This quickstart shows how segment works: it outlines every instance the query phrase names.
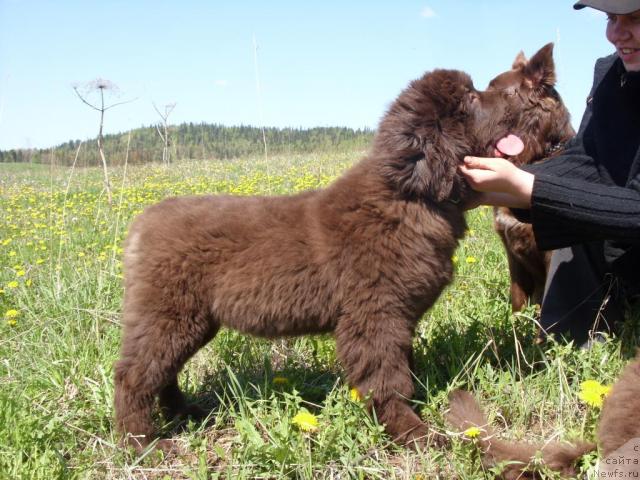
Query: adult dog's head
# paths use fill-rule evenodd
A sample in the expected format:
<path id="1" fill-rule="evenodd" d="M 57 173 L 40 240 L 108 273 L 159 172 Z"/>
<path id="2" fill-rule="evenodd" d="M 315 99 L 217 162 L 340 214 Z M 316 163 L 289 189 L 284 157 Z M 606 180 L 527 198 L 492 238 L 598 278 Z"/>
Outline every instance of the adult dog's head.
<path id="1" fill-rule="evenodd" d="M 495 78 L 490 88 L 484 91 L 476 90 L 468 74 L 455 70 L 435 70 L 412 82 L 397 98 L 381 121 L 374 143 L 374 155 L 383 161 L 383 175 L 404 196 L 437 202 L 463 200 L 469 190 L 457 169 L 465 155 L 492 156 L 497 154 L 525 156 L 521 148 L 509 148 L 509 139 L 523 138 L 528 156 L 544 152 L 547 146 L 566 138 L 568 114 L 553 86 L 556 81 L 551 44 L 545 47 L 530 60 Z"/>
<path id="2" fill-rule="evenodd" d="M 528 61 L 522 51 L 517 55 L 510 70 L 503 72 L 490 81 L 487 91 L 501 93 L 511 99 L 515 109 L 521 112 L 513 129 L 522 139 L 524 146 L 522 152 L 509 158 L 518 166 L 550 156 L 561 148 L 575 133 L 570 122 L 570 115 L 554 87 L 556 80 L 553 58 L 553 44 L 549 43 L 542 48 Z"/>

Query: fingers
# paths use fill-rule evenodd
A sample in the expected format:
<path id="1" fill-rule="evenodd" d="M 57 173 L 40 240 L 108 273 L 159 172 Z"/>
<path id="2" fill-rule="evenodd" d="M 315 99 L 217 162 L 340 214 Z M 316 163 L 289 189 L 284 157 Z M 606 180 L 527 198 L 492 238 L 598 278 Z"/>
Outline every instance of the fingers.
<path id="1" fill-rule="evenodd" d="M 474 188 L 481 186 L 481 190 L 485 191 L 494 189 L 501 190 L 502 183 L 509 183 L 512 176 L 513 177 L 518 169 L 507 160 L 499 158 L 484 158 L 467 156 L 459 167 L 460 171 Z"/>
<path id="2" fill-rule="evenodd" d="M 464 159 L 464 165 L 470 168 L 475 169 L 483 169 L 496 170 L 500 168 L 507 168 L 513 164 L 504 159 L 500 158 L 483 157 L 465 156 Z"/>
<path id="3" fill-rule="evenodd" d="M 494 172 L 488 169 L 484 169 L 472 167 L 463 164 L 459 166 L 459 170 L 464 176 L 467 181 L 473 189 L 481 191 L 485 189 L 481 188 L 495 177 Z"/>
<path id="4" fill-rule="evenodd" d="M 484 158 L 470 156 L 466 156 L 465 158 L 464 156 L 464 164 L 461 166 L 470 169 L 481 168 L 485 167 Z"/>
<path id="5" fill-rule="evenodd" d="M 468 156 L 464 158 L 464 162 L 459 166 L 459 170 L 474 191 L 489 193 L 489 197 L 483 199 L 485 203 L 489 204 L 510 206 L 522 208 L 530 207 L 534 177 L 533 175 L 517 168 L 507 160 L 500 158 L 484 158 Z"/>

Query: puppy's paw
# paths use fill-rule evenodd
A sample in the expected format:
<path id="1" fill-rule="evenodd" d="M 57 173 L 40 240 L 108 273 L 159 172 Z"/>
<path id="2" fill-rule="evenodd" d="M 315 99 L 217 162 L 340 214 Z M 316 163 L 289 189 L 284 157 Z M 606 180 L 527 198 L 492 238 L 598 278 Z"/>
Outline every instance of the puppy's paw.
<path id="1" fill-rule="evenodd" d="M 169 457 L 173 457 L 182 454 L 182 450 L 176 441 L 171 439 L 160 439 L 151 447 L 159 451 L 163 454 L 165 458 Z"/>

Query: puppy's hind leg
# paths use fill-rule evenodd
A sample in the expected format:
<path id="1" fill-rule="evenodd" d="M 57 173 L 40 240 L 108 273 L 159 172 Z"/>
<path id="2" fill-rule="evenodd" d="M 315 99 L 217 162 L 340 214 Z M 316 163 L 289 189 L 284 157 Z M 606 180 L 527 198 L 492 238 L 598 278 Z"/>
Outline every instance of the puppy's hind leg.
<path id="1" fill-rule="evenodd" d="M 412 354 L 412 329 L 408 320 L 399 315 L 379 313 L 366 315 L 362 312 L 356 316 L 345 316 L 339 322 L 335 332 L 338 356 L 346 371 L 349 382 L 364 396 L 369 395 L 378 420 L 385 425 L 386 432 L 397 442 L 411 446 L 424 445 L 428 442 L 429 428 L 411 408 L 407 401 L 415 393 L 410 369 Z"/>
<path id="2" fill-rule="evenodd" d="M 196 420 L 203 419 L 206 415 L 205 410 L 194 404 L 189 404 L 180 388 L 179 389 L 177 377 L 159 391 L 159 404 L 164 417 L 169 421 L 183 417 L 190 417 Z"/>
<path id="3" fill-rule="evenodd" d="M 176 375 L 169 383 L 160 390 L 159 395 L 159 403 L 164 417 L 170 421 L 179 417 L 190 417 L 196 420 L 203 419 L 207 413 L 204 409 L 194 404 L 189 404 L 179 387 Z M 211 340 L 218 331 L 218 327 L 214 327 L 209 333 L 206 338 L 202 341 L 201 345 L 196 348 L 194 352 L 198 350 Z"/>
<path id="4" fill-rule="evenodd" d="M 128 317 L 129 313 L 125 310 L 125 325 L 123 333 L 121 357 L 115 366 L 115 409 L 117 426 L 124 433 L 129 435 L 128 442 L 140 452 L 157 436 L 152 420 L 152 412 L 156 395 L 161 395 L 165 408 L 175 415 L 185 413 L 186 403 L 182 394 L 177 386 L 176 376 L 184 364 L 201 346 L 213 337 L 218 328 L 203 319 L 196 320 L 184 318 L 177 320 L 167 317 L 138 316 L 133 322 Z M 158 446 L 164 450 L 171 450 L 171 442 L 161 441 Z"/>

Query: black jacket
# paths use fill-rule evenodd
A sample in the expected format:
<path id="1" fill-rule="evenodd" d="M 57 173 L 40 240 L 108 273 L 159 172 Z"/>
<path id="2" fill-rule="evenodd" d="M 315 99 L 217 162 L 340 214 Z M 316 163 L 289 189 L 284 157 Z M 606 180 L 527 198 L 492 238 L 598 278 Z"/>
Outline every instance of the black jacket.
<path id="1" fill-rule="evenodd" d="M 614 272 L 640 279 L 640 72 L 627 73 L 616 54 L 598 60 L 595 67 L 594 82 L 578 134 L 568 145 L 563 154 L 527 168 L 535 177 L 530 211 L 517 213 L 518 217 L 531 222 L 538 245 L 544 251 L 595 241 L 604 241 L 605 257 Z"/>

